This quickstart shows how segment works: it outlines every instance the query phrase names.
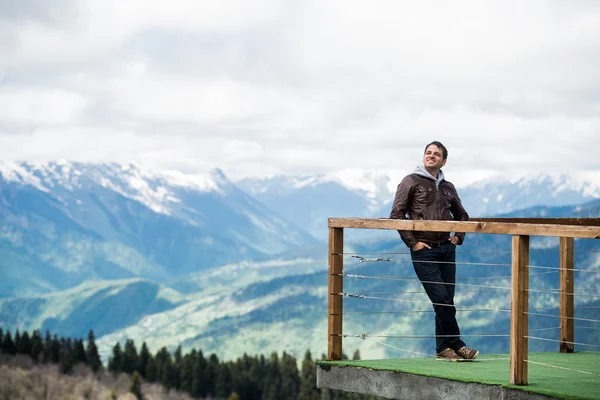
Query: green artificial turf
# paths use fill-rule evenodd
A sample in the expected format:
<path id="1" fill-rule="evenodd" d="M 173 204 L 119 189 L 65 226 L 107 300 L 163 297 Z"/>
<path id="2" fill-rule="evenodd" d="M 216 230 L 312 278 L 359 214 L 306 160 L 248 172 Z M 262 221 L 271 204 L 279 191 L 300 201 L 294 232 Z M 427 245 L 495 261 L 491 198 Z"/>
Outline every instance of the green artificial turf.
<path id="1" fill-rule="evenodd" d="M 379 370 L 396 371 L 420 375 L 436 377 L 466 382 L 472 382 L 496 385 L 543 394 L 569 400 L 578 399 L 600 399 L 600 352 L 579 352 L 564 354 L 558 353 L 529 353 L 529 361 L 570 369 L 566 370 L 528 363 L 528 386 L 522 386 L 510 385 L 509 365 L 508 355 L 480 355 L 474 362 L 454 362 L 438 361 L 432 358 L 409 358 L 373 360 L 318 361 L 320 365 L 354 366 Z M 572 370 L 588 372 L 593 374 L 586 374 Z"/>

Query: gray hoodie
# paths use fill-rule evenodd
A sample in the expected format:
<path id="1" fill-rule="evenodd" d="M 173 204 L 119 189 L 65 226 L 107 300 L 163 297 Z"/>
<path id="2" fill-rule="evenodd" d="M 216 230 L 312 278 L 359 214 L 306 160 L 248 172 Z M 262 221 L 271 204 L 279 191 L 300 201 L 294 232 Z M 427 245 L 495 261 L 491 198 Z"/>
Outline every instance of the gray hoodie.
<path id="1" fill-rule="evenodd" d="M 432 179 L 436 182 L 436 187 L 438 187 L 441 182 L 445 180 L 444 174 L 442 170 L 439 171 L 438 178 L 436 178 L 432 175 L 425 169 L 423 165 L 418 165 L 414 172 L 412 173 Z"/>

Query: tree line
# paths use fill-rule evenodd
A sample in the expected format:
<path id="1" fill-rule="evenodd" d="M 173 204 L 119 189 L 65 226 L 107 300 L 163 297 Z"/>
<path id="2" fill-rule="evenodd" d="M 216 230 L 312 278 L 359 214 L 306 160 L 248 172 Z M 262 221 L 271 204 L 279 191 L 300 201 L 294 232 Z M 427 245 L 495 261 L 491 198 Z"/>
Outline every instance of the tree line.
<path id="1" fill-rule="evenodd" d="M 250 356 L 245 354 L 234 361 L 221 361 L 216 354 L 205 355 L 201 350 L 193 349 L 184 355 L 180 345 L 172 354 L 165 346 L 152 354 L 144 341 L 139 349 L 131 338 L 122 345 L 119 341 L 114 345 L 106 366 L 107 371 L 115 374 L 124 373 L 131 377 L 131 392 L 140 399 L 144 397 L 141 391 L 141 381 L 161 384 L 166 391 L 173 390 L 185 392 L 195 398 L 278 400 L 282 399 L 299 400 L 350 400 L 376 399 L 375 397 L 317 388 L 316 379 L 315 361 L 310 351 L 306 351 L 299 368 L 297 360 L 293 355 L 284 352 L 280 355 L 273 351 L 267 358 L 263 355 Z M 64 374 L 70 374 L 76 364 L 84 364 L 96 373 L 104 370 L 104 366 L 99 355 L 93 330 L 89 331 L 87 340 L 60 337 L 47 331 L 44 336 L 37 329 L 32 333 L 15 331 L 14 335 L 0 328 L 0 353 L 11 355 L 21 354 L 30 356 L 34 362 L 58 364 L 60 371 Z M 358 349 L 352 359 L 360 359 Z"/>

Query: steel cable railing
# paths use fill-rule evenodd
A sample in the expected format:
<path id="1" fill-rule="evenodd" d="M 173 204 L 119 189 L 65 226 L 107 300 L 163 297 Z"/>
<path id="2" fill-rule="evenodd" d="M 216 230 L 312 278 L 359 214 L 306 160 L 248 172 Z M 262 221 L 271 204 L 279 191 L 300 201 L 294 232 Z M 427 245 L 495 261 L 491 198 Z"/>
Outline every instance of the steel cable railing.
<path id="1" fill-rule="evenodd" d="M 423 294 L 427 294 L 422 290 L 408 290 L 406 291 L 365 291 L 358 293 L 340 292 L 336 295 L 358 299 L 365 299 L 415 304 L 424 304 L 445 307 L 455 307 L 457 311 L 475 312 L 473 311 L 508 312 L 512 310 L 501 308 L 485 308 L 457 307 L 453 304 L 433 303 L 429 301 L 411 300 L 401 298 L 374 296 L 372 295 L 393 295 L 397 296 Z M 388 347 L 412 354 L 423 355 L 427 357 L 436 357 L 434 355 L 395 346 L 373 339 L 423 339 L 443 337 L 510 337 L 510 333 L 503 333 L 491 334 L 487 333 L 452 335 L 424 335 L 406 334 L 402 335 L 388 334 L 368 334 L 359 335 L 347 334 L 341 334 L 345 338 L 355 337 L 370 340 Z M 481 285 L 428 281 L 422 281 L 416 278 L 403 278 L 386 275 L 380 276 L 372 276 L 346 273 L 342 272 L 338 276 L 353 279 L 390 280 L 394 281 L 417 282 L 422 284 L 459 286 L 476 288 L 476 290 L 463 290 L 455 294 L 470 293 L 503 293 L 512 289 L 504 286 Z M 571 292 L 566 292 L 554 289 L 533 289 L 529 288 L 524 291 L 533 294 L 544 294 L 574 296 L 592 299 L 600 298 L 600 296 L 579 292 L 584 291 L 588 292 L 596 289 L 586 288 Z M 347 311 L 343 314 L 357 315 L 434 313 L 434 310 L 403 310 L 399 311 Z M 572 341 L 558 340 L 529 335 L 524 335 L 527 339 L 597 348 L 600 348 L 600 345 L 595 345 Z M 551 271 L 536 273 L 529 273 L 529 277 L 556 274 L 562 270 L 558 268 L 527 265 L 531 269 L 551 269 Z M 484 277 L 466 277 L 461 279 L 472 280 L 487 280 L 512 278 L 512 275 L 495 275 Z M 390 259 L 378 257 L 365 258 L 357 254 L 352 256 L 363 262 L 390 262 Z M 475 266 L 509 266 L 510 264 L 466 262 L 462 265 Z M 547 328 L 529 329 L 528 333 L 557 331 L 561 326 Z M 527 311 L 526 314 L 546 317 L 565 318 L 555 315 L 531 312 Z M 568 317 L 570 319 L 591 322 L 600 322 L 599 319 Z M 460 265 L 460 262 L 453 263 L 437 261 L 433 263 Z M 573 272 L 597 272 L 572 268 Z M 532 309 L 556 309 L 560 306 L 555 307 L 531 308 Z M 593 329 L 593 327 L 582 327 L 578 326 L 577 329 Z M 600 308 L 600 306 L 582 306 L 589 308 Z M 412 263 L 412 260 L 402 260 L 403 262 Z M 542 365 L 552 366 L 548 364 L 536 363 Z M 381 253 L 369 253 L 378 255 Z"/>

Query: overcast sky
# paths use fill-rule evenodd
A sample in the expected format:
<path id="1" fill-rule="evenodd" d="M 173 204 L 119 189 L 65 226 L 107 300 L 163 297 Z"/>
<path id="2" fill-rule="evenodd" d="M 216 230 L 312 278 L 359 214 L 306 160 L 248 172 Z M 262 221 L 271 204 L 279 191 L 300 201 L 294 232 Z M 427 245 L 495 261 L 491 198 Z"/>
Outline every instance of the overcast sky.
<path id="1" fill-rule="evenodd" d="M 197 173 L 218 166 L 230 177 L 325 173 L 348 168 L 372 170 L 410 170 L 420 161 L 425 143 L 440 139 L 450 150 L 446 176 L 518 170 L 522 172 L 600 170 L 600 1 L 431 1 L 276 0 L 0 0 L 0 159 L 33 161 L 63 159 L 86 161 L 133 161 L 146 165 Z"/>

